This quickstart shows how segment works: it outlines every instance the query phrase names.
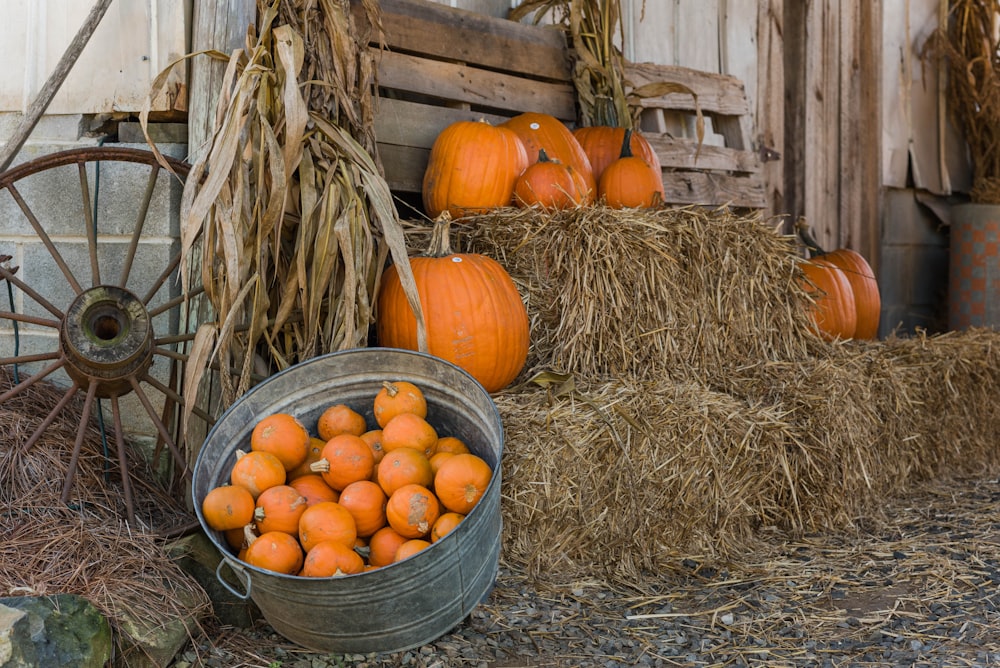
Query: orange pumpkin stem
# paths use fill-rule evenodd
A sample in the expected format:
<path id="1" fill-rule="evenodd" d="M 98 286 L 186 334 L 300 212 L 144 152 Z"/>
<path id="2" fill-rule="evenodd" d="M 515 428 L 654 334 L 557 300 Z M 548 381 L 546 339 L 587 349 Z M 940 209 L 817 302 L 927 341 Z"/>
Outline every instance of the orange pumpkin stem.
<path id="1" fill-rule="evenodd" d="M 811 234 L 809 227 L 805 220 L 800 218 L 796 223 L 795 226 L 799 236 L 809 253 L 810 258 L 815 258 L 827 254 L 827 251 L 823 250 L 815 239 Z"/>
<path id="2" fill-rule="evenodd" d="M 627 128 L 624 133 L 624 137 L 622 147 L 620 153 L 620 158 L 634 157 L 631 147 L 632 128 Z"/>

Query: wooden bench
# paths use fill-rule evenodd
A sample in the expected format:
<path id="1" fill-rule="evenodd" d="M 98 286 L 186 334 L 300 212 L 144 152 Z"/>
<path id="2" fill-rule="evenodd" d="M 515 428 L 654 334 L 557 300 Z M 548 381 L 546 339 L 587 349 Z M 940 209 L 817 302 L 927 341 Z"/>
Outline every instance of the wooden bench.
<path id="1" fill-rule="evenodd" d="M 439 132 L 454 121 L 484 119 L 497 123 L 526 111 L 546 112 L 573 127 L 577 116 L 570 57 L 563 32 L 555 27 L 530 25 L 451 8 L 426 0 L 380 0 L 386 49 L 377 54 L 380 95 L 374 129 L 388 184 L 396 195 L 419 195 L 430 149 Z M 697 92 L 702 111 L 726 145 L 704 145 L 695 161 L 695 140 L 680 136 L 676 128 L 684 124 L 683 115 L 694 116 L 694 101 L 690 95 L 674 94 L 642 100 L 642 130 L 661 158 L 667 203 L 764 207 L 764 189 L 758 178 L 760 165 L 750 143 L 750 113 L 742 83 L 734 78 L 682 68 L 630 63 L 625 74 L 634 86 L 656 81 L 680 82 Z M 354 0 L 356 19 L 364 17 Z"/>

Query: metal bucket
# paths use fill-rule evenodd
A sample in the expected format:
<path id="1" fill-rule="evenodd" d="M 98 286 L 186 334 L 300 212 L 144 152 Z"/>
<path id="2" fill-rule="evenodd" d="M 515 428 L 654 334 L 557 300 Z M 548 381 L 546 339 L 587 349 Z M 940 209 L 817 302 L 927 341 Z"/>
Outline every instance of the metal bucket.
<path id="1" fill-rule="evenodd" d="M 305 362 L 274 375 L 248 392 L 223 414 L 207 436 L 194 467 L 192 492 L 194 504 L 201 526 L 224 557 L 217 573 L 221 582 L 238 596 L 252 599 L 275 630 L 289 640 L 315 651 L 342 653 L 396 652 L 429 643 L 461 623 L 492 589 L 498 569 L 501 529 L 500 497 L 503 438 L 502 425 L 497 408 L 484 388 L 464 370 L 439 358 L 416 352 L 384 348 L 364 348 L 328 354 Z M 456 528 L 430 547 L 401 562 L 359 574 L 327 578 L 312 578 L 284 575 L 254 567 L 237 560 L 222 534 L 207 527 L 201 510 L 202 500 L 211 488 L 226 483 L 238 449 L 247 450 L 255 421 L 273 412 L 291 412 L 314 434 L 319 415 L 331 404 L 344 403 L 363 414 L 373 426 L 372 401 L 384 380 L 407 380 L 421 388 L 428 402 L 428 421 L 443 435 L 455 435 L 492 466 L 495 475 L 479 503 Z M 242 581 L 244 592 L 236 591 L 220 573 L 224 564 Z"/>

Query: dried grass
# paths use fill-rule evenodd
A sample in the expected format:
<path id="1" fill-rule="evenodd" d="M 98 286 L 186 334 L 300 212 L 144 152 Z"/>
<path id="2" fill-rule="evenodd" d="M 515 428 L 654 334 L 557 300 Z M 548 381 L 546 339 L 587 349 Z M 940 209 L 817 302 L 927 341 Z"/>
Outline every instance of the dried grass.
<path id="1" fill-rule="evenodd" d="M 24 452 L 22 445 L 65 392 L 41 381 L 0 406 L 0 572 L 0 596 L 75 594 L 85 597 L 109 619 L 120 656 L 139 650 L 123 641 L 122 625 L 128 620 L 158 626 L 165 620 L 183 619 L 192 635 L 197 634 L 197 619 L 211 606 L 204 591 L 163 552 L 163 535 L 182 530 L 191 518 L 168 492 L 160 488 L 138 453 L 133 453 L 129 468 L 135 494 L 138 527 L 127 526 L 117 456 L 105 457 L 100 433 L 92 420 L 80 454 L 74 483 L 67 504 L 60 501 L 82 408 L 80 400 L 64 409 L 31 450 Z M 12 385 L 9 373 L 0 369 L 0 392 Z"/>
<path id="2" fill-rule="evenodd" d="M 949 475 L 984 474 L 1000 469 L 996 445 L 1000 437 L 1000 332 L 985 330 L 873 342 L 824 343 L 810 333 L 807 296 L 800 286 L 799 247 L 756 216 L 699 208 L 617 211 L 595 207 L 546 215 L 534 210 L 501 210 L 455 227 L 455 247 L 494 256 L 506 266 L 523 292 L 533 329 L 529 366 L 514 387 L 495 396 L 507 431 L 504 469 L 505 563 L 540 579 L 604 576 L 628 583 L 667 568 L 689 553 L 716 559 L 733 558 L 756 543 L 770 526 L 795 535 L 852 528 L 860 519 L 880 519 L 887 499 L 904 494 L 917 483 Z M 413 222 L 408 231 L 411 247 L 424 246 L 427 227 Z"/>

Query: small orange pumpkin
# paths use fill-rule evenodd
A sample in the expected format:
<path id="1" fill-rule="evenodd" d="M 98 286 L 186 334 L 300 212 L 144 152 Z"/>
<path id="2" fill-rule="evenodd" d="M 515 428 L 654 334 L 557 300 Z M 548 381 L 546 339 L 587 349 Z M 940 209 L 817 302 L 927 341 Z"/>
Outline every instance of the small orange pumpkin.
<path id="1" fill-rule="evenodd" d="M 433 483 L 434 474 L 430 463 L 424 453 L 410 448 L 399 448 L 391 452 L 387 453 L 378 466 L 377 482 L 386 494 L 391 496 L 397 489 L 408 484 L 417 484 L 429 487 Z"/>
<path id="2" fill-rule="evenodd" d="M 320 439 L 327 441 L 340 434 L 347 433 L 359 436 L 367 430 L 366 420 L 361 414 L 344 404 L 335 404 L 325 409 L 318 419 L 317 429 Z"/>
<path id="3" fill-rule="evenodd" d="M 353 549 L 357 536 L 357 528 L 353 517 L 349 511 L 338 503 L 332 502 L 321 502 L 307 508 L 302 514 L 299 521 L 298 533 L 299 541 L 306 552 L 310 551 L 316 544 L 328 540 L 336 540 Z"/>
<path id="4" fill-rule="evenodd" d="M 426 419 L 412 413 L 401 413 L 390 420 L 382 429 L 382 449 L 387 453 L 399 448 L 408 447 L 423 452 L 426 457 L 430 458 L 436 450 L 438 435 L 433 426 L 428 423 Z"/>
<path id="5" fill-rule="evenodd" d="M 409 540 L 397 532 L 390 526 L 385 526 L 372 535 L 368 544 L 369 552 L 368 563 L 375 567 L 383 567 L 393 563 L 399 546 Z"/>
<path id="6" fill-rule="evenodd" d="M 474 454 L 467 453 L 454 455 L 443 462 L 435 475 L 434 490 L 441 504 L 447 509 L 464 515 L 469 513 L 483 495 L 492 477 L 492 469 L 485 460 Z"/>
<path id="7" fill-rule="evenodd" d="M 202 502 L 202 512 L 206 523 L 209 527 L 218 531 L 224 531 L 241 529 L 253 519 L 254 509 L 254 498 L 248 489 L 238 485 L 223 485 L 211 489 L 206 495 Z"/>
<path id="8" fill-rule="evenodd" d="M 373 413 L 376 421 L 380 428 L 384 427 L 392 418 L 401 413 L 413 413 L 423 418 L 427 417 L 427 401 L 421 389 L 411 382 L 405 381 L 385 381 L 373 400 Z"/>
<path id="9" fill-rule="evenodd" d="M 263 418 L 255 424 L 251 434 L 251 450 L 269 452 L 277 457 L 287 470 L 295 468 L 306 458 L 310 435 L 304 425 L 295 417 L 286 413 L 276 413 Z"/>
<path id="10" fill-rule="evenodd" d="M 421 538 L 428 535 L 434 523 L 441 514 L 440 502 L 431 490 L 421 485 L 409 484 L 398 489 L 390 495 L 386 508 L 386 514 L 389 525 L 398 533 L 407 538 Z"/>
<path id="11" fill-rule="evenodd" d="M 358 537 L 369 537 L 385 525 L 387 521 L 385 511 L 387 500 L 387 496 L 378 484 L 369 480 L 362 480 L 349 484 L 341 493 L 339 503 L 350 512 L 356 523 Z"/>
<path id="12" fill-rule="evenodd" d="M 450 511 L 442 514 L 434 524 L 432 528 L 430 536 L 431 542 L 436 542 L 456 527 L 465 517 L 461 514 Z"/>
<path id="13" fill-rule="evenodd" d="M 300 575 L 306 577 L 329 577 L 360 573 L 364 570 L 365 566 L 363 559 L 355 550 L 335 540 L 328 540 L 316 544 L 306 553 Z"/>
<path id="14" fill-rule="evenodd" d="M 281 461 L 273 454 L 263 451 L 253 451 L 249 452 L 237 451 L 237 458 L 230 472 L 230 480 L 233 485 L 238 485 L 246 488 L 256 501 L 261 492 L 272 486 L 284 484 L 287 478 L 287 472 Z"/>
<path id="15" fill-rule="evenodd" d="M 263 534 L 274 531 L 281 531 L 297 536 L 299 520 L 308 505 L 306 498 L 295 488 L 289 485 L 278 485 L 263 491 L 256 501 L 256 505 L 253 517 L 259 533 Z"/>
<path id="16" fill-rule="evenodd" d="M 399 546 L 394 556 L 394 562 L 398 562 L 408 558 L 431 546 L 431 542 L 421 539 L 410 539 Z"/>
<path id="17" fill-rule="evenodd" d="M 330 487 L 340 492 L 352 482 L 370 479 L 374 470 L 374 455 L 370 446 L 359 436 L 343 433 L 335 436 L 328 441 L 322 452 L 322 458 L 310 467 L 313 471 L 319 473 Z"/>
<path id="18" fill-rule="evenodd" d="M 244 559 L 248 564 L 259 568 L 290 575 L 296 574 L 301 570 L 304 556 L 301 547 L 294 536 L 284 532 L 276 531 L 263 534 L 253 539 L 245 550 Z"/>
<path id="19" fill-rule="evenodd" d="M 288 482 L 289 485 L 294 488 L 306 499 L 307 505 L 312 505 L 324 501 L 333 501 L 335 502 L 339 500 L 339 493 L 327 484 L 320 474 L 316 473 L 311 473 L 307 475 L 300 476 Z"/>

